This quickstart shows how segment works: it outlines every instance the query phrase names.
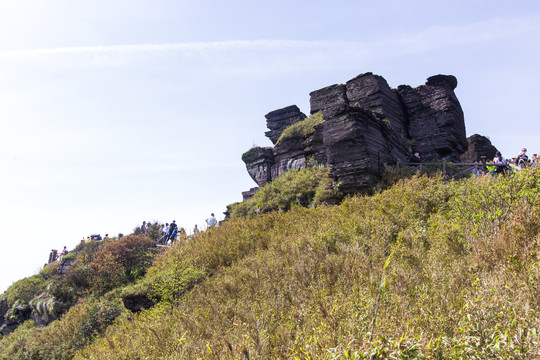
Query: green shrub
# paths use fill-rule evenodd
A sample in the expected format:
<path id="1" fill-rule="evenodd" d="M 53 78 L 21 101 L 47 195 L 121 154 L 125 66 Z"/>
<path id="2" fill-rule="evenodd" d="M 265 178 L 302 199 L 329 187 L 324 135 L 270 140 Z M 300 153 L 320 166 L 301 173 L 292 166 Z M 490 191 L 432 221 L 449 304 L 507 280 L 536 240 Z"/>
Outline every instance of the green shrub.
<path id="1" fill-rule="evenodd" d="M 38 295 L 46 289 L 46 281 L 43 276 L 39 275 L 33 275 L 33 276 L 25 278 L 16 282 L 9 287 L 3 295 L 9 304 L 13 304 L 17 301 L 24 303 L 28 303 L 31 299 Z"/>
<path id="2" fill-rule="evenodd" d="M 323 115 L 320 111 L 300 121 L 285 128 L 276 143 L 276 145 L 285 140 L 296 137 L 300 137 L 306 139 L 315 132 L 315 126 L 324 122 Z"/>
<path id="3" fill-rule="evenodd" d="M 32 321 L 27 321 L 10 335 L 0 339 L 0 359 L 7 359 L 30 360 L 36 359 L 45 360 L 71 360 L 78 349 L 90 343 L 98 336 L 104 332 L 124 310 L 123 306 L 117 301 L 107 301 L 85 300 L 70 309 L 63 317 L 61 321 L 55 321 L 43 328 L 34 327 Z"/>
<path id="4" fill-rule="evenodd" d="M 290 170 L 258 190 L 252 199 L 231 206 L 231 217 L 241 217 L 274 211 L 278 210 L 285 211 L 295 206 L 313 207 L 329 201 L 335 201 L 342 197 L 328 175 L 329 169 L 326 167 L 317 167 L 315 166 L 298 171 L 296 170 Z"/>

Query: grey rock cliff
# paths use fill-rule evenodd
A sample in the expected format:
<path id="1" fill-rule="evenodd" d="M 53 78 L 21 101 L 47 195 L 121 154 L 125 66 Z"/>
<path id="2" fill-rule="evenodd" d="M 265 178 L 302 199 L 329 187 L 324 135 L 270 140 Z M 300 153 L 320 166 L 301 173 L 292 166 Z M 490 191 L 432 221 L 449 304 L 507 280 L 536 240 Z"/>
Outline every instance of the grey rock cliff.
<path id="1" fill-rule="evenodd" d="M 253 148 L 242 156 L 249 173 L 258 185 L 262 186 L 290 169 L 302 169 L 310 164 L 329 165 L 331 177 L 339 184 L 343 193 L 368 192 L 379 180 L 387 164 L 392 165 L 398 162 L 407 162 L 412 152 L 419 152 L 426 161 L 439 160 L 459 161 L 460 156 L 468 149 L 463 112 L 454 91 L 457 85 L 456 77 L 449 75 L 438 75 L 430 77 L 425 84 L 414 88 L 404 85 L 392 90 L 383 77 L 366 72 L 342 84 L 332 85 L 310 93 L 310 114 L 322 112 L 324 121 L 314 127 L 312 132 L 305 136 L 298 134 L 288 136 L 277 141 L 288 126 L 303 121 L 306 117 L 295 105 L 269 112 L 266 117 L 269 130 L 266 134 L 274 144 L 274 148 Z M 244 193 L 244 201 L 252 196 L 256 189 Z"/>
<path id="2" fill-rule="evenodd" d="M 453 90 L 457 85 L 457 80 L 454 76 L 437 75 L 429 78 L 425 85 L 413 89 L 409 86 L 399 86 L 397 90 L 403 104 L 405 116 L 408 126 L 408 133 L 412 141 L 412 150 L 421 154 L 422 158 L 429 161 L 440 160 L 459 161 L 460 156 L 467 148 L 467 144 L 464 117 L 460 104 Z"/>

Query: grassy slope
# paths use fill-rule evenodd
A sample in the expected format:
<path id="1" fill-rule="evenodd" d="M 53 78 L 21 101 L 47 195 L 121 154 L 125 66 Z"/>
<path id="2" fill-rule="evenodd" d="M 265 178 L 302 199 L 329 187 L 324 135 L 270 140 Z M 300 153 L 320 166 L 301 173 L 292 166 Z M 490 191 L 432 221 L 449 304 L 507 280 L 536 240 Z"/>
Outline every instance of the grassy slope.
<path id="1" fill-rule="evenodd" d="M 325 358 L 377 356 L 428 357 L 533 357 L 538 355 L 537 313 L 539 309 L 538 236 L 539 229 L 537 191 L 540 174 L 536 171 L 504 179 L 480 178 L 458 183 L 424 178 L 403 182 L 389 190 L 370 198 L 356 197 L 336 207 L 312 209 L 297 208 L 287 213 L 273 213 L 251 219 L 233 221 L 170 252 L 165 262 L 175 261 L 206 269 L 213 274 L 174 306 L 162 306 L 109 329 L 105 337 L 79 353 L 76 359 L 114 359 L 239 358 L 243 356 L 258 358 Z M 379 303 L 376 320 L 374 313 Z"/>
<path id="2" fill-rule="evenodd" d="M 285 358 L 387 358 L 391 356 L 406 358 L 464 358 L 509 357 L 528 358 L 538 356 L 537 313 L 540 308 L 538 252 L 540 202 L 537 197 L 540 172 L 536 170 L 501 179 L 486 177 L 457 182 L 444 182 L 440 179 L 420 178 L 404 181 L 375 196 L 350 198 L 339 206 L 311 209 L 296 207 L 287 213 L 275 212 L 251 218 L 233 220 L 171 249 L 158 258 L 138 286 L 162 300 L 159 306 L 139 315 L 123 315 L 91 344 L 75 355 L 76 359 Z M 21 329 L 0 344 L 19 345 L 14 339 L 29 329 Z M 51 326 L 33 336 L 50 335 L 42 340 L 56 338 Z M 62 321 L 69 324 L 75 306 L 56 327 L 59 335 Z"/>

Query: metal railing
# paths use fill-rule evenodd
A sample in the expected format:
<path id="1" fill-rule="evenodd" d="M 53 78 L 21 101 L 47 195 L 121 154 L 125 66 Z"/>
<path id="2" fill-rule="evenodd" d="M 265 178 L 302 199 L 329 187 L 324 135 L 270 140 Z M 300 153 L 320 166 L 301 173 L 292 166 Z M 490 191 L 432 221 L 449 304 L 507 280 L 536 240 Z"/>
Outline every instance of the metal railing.
<path id="1" fill-rule="evenodd" d="M 494 167 L 507 167 L 511 164 L 502 164 L 480 163 L 456 163 L 444 161 L 440 162 L 400 162 L 398 161 L 396 165 L 398 169 L 402 166 L 418 167 L 420 173 L 423 171 L 424 167 L 436 168 L 440 167 L 442 171 L 443 175 L 447 175 L 447 167 L 461 167 L 463 172 L 472 172 L 474 169 L 479 170 L 484 170 L 488 171 L 487 166 Z"/>

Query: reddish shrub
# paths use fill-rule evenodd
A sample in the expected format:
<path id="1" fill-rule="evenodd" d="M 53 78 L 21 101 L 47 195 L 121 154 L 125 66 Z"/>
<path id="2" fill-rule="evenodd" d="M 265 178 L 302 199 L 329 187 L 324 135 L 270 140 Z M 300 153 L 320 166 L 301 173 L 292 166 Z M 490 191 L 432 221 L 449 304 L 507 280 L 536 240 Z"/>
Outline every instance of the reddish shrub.
<path id="1" fill-rule="evenodd" d="M 150 238 L 139 235 L 130 235 L 107 244 L 95 254 L 94 258 L 89 264 L 91 271 L 91 286 L 94 291 L 100 293 L 104 293 L 116 287 L 133 281 L 144 274 L 151 263 L 154 242 Z"/>

